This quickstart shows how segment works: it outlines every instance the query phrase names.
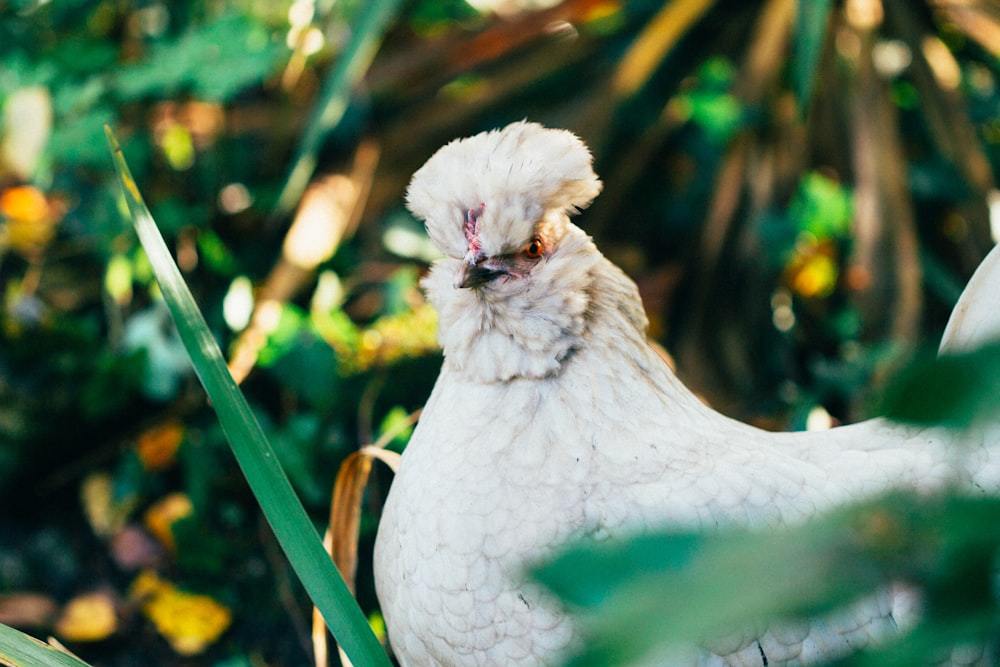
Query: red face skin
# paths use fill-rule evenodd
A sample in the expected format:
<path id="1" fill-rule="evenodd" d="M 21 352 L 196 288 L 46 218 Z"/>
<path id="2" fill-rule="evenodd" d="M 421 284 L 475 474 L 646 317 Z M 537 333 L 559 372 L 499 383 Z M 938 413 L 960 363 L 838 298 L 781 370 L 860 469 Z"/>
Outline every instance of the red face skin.
<path id="1" fill-rule="evenodd" d="M 468 249 L 467 258 L 471 257 L 475 258 L 479 256 L 481 249 L 478 234 L 478 223 L 486 207 L 485 203 L 481 203 L 478 209 L 472 208 L 468 210 L 465 223 L 463 229 L 468 242 Z"/>
<path id="2" fill-rule="evenodd" d="M 504 282 L 523 277 L 545 253 L 545 244 L 541 237 L 536 237 L 520 252 L 492 257 L 484 257 L 481 248 L 481 241 L 478 235 L 478 225 L 485 208 L 485 203 L 481 203 L 479 207 L 468 210 L 463 230 L 468 242 L 468 247 L 463 266 L 456 278 L 456 287 L 463 288 L 479 287 L 498 280 Z"/>

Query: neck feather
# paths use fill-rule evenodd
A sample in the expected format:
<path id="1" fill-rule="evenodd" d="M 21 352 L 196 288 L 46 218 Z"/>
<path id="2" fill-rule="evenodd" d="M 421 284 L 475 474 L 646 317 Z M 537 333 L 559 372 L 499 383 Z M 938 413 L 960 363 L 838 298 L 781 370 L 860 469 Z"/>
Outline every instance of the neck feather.
<path id="1" fill-rule="evenodd" d="M 507 382 L 516 379 L 541 379 L 558 375 L 577 352 L 588 346 L 645 346 L 646 319 L 635 284 L 619 269 L 597 252 L 589 238 L 574 228 L 561 239 L 559 252 L 553 254 L 545 267 L 520 284 L 508 284 L 495 289 L 455 289 L 453 279 L 461 260 L 447 258 L 437 261 L 423 284 L 439 316 L 439 341 L 444 351 L 446 369 L 461 374 L 469 380 L 485 383 Z"/>

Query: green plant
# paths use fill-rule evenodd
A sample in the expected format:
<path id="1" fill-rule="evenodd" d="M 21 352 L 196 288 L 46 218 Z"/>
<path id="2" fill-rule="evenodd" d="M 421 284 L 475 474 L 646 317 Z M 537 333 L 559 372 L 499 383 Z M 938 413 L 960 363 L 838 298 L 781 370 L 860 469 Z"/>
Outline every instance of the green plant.
<path id="1" fill-rule="evenodd" d="M 388 659 L 332 562 L 248 404 L 231 376 L 221 352 L 143 200 L 113 133 L 106 127 L 107 136 L 122 189 L 137 234 L 149 259 L 180 336 L 245 476 L 290 562 L 344 650 L 358 665 L 388 665 Z"/>

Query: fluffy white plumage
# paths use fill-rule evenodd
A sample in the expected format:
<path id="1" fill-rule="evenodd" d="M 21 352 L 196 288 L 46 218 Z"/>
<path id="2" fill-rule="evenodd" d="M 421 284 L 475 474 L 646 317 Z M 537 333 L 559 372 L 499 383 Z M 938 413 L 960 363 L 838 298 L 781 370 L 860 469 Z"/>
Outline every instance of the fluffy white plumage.
<path id="1" fill-rule="evenodd" d="M 765 526 L 799 521 L 845 500 L 862 498 L 899 484 L 928 490 L 954 480 L 996 491 L 1000 477 L 996 447 L 948 448 L 944 431 L 909 428 L 879 419 L 822 433 L 767 433 L 715 413 L 686 389 L 645 341 L 646 320 L 635 284 L 599 253 L 591 240 L 567 217 L 601 191 L 587 148 L 572 133 L 523 122 L 447 144 L 412 177 L 407 202 L 446 257 L 436 262 L 422 285 L 439 314 L 439 338 L 445 357 L 438 381 L 406 450 L 383 513 L 375 550 L 376 586 L 394 650 L 403 665 L 552 665 L 579 639 L 571 621 L 539 588 L 524 582 L 521 568 L 574 536 L 604 536 L 654 524 Z M 835 617 L 728 638 L 685 654 L 684 665 L 811 664 L 865 644 L 892 625 L 888 593 Z M 963 317 L 983 326 L 955 323 L 949 336 L 964 347 L 1000 331 L 994 309 L 965 297 Z M 1000 275 L 979 279 L 1000 284 Z"/>

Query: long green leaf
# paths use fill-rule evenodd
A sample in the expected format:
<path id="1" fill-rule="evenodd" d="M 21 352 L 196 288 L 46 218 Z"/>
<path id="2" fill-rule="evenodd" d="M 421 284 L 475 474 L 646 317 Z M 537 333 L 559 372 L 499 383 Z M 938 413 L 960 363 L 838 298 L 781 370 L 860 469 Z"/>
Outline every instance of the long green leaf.
<path id="1" fill-rule="evenodd" d="M 10 627 L 0 624 L 0 663 L 14 667 L 89 667 L 87 664 L 72 656 Z"/>
<path id="2" fill-rule="evenodd" d="M 324 138 L 341 120 L 349 105 L 351 94 L 372 61 L 386 29 L 401 0 L 371 0 L 366 5 L 356 24 L 352 29 L 352 37 L 337 63 L 331 70 L 298 148 L 293 164 L 275 207 L 275 215 L 280 217 L 290 212 L 302 195 L 316 167 L 317 156 Z"/>
<path id="3" fill-rule="evenodd" d="M 317 533 L 289 482 L 247 402 L 229 372 L 221 352 L 144 202 L 111 129 L 105 129 L 116 169 L 136 232 L 144 248 L 184 345 L 215 410 L 236 458 L 278 540 L 307 591 L 323 615 L 335 637 L 355 664 L 389 666 L 388 658 L 325 550 Z"/>

